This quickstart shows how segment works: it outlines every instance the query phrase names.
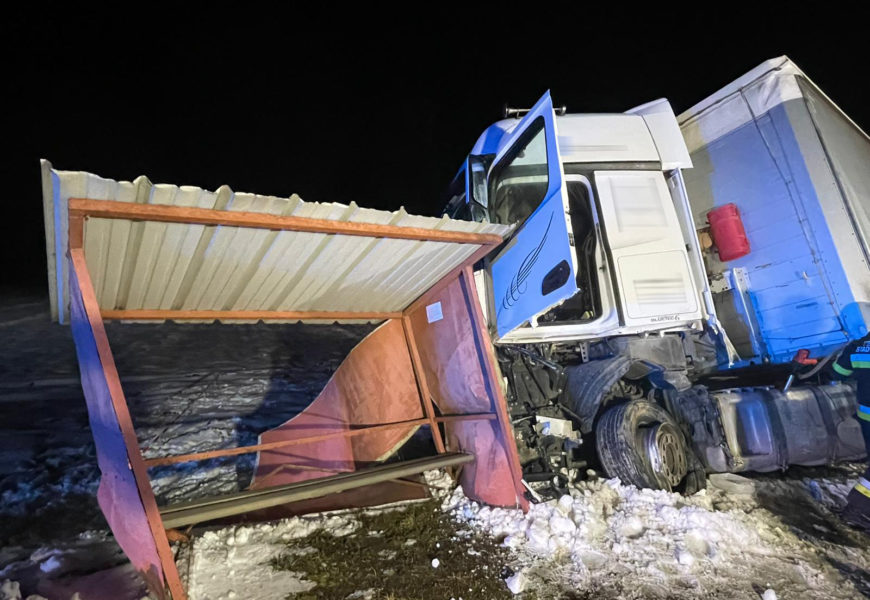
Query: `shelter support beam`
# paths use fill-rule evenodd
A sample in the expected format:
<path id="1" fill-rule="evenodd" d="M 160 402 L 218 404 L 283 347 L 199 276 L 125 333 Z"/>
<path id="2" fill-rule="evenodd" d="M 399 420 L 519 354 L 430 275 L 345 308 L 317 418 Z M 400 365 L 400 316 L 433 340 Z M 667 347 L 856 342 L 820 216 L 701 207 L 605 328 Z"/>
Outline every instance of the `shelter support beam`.
<path id="1" fill-rule="evenodd" d="M 504 436 L 505 446 L 508 453 L 518 500 L 524 512 L 528 512 L 528 501 L 525 497 L 525 489 L 522 483 L 521 465 L 507 409 L 506 401 L 499 377 L 494 348 L 490 340 L 485 318 L 480 305 L 477 299 L 472 264 L 467 262 L 461 271 L 460 280 L 464 294 L 470 310 L 472 323 L 481 357 L 484 373 L 493 395 L 495 411 Z"/>
<path id="2" fill-rule="evenodd" d="M 461 465 L 475 460 L 473 455 L 462 453 L 450 453 L 426 458 L 380 465 L 362 470 L 263 489 L 248 490 L 235 494 L 180 503 L 162 508 L 160 512 L 165 526 L 171 528 L 227 517 L 299 501 L 306 500 L 365 486 L 398 479 L 430 470 Z"/>
<path id="3" fill-rule="evenodd" d="M 72 197 L 69 201 L 69 217 L 86 217 L 210 225 L 232 226 L 273 230 L 280 230 L 343 235 L 429 241 L 493 246 L 502 243 L 500 235 L 461 232 L 380 224 L 339 221 L 291 216 L 280 216 L 264 213 L 233 211 L 151 204 L 143 204 L 105 200 L 95 200 Z"/>
<path id="4" fill-rule="evenodd" d="M 84 256 L 84 252 L 81 247 L 71 247 L 70 256 L 80 287 L 84 308 L 94 336 L 100 361 L 111 398 L 112 404 L 120 426 L 130 465 L 145 511 L 150 531 L 153 536 L 165 579 L 173 600 L 186 600 L 187 596 L 182 584 L 165 531 L 129 411 L 101 316 L 99 306 Z"/>
<path id="5" fill-rule="evenodd" d="M 436 449 L 440 453 L 445 453 L 446 449 L 439 425 L 436 419 L 432 397 L 430 388 L 427 382 L 416 342 L 414 336 L 409 317 L 405 316 L 402 321 L 406 341 L 411 357 L 420 396 L 425 413 L 429 422 L 433 439 Z"/>
<path id="6" fill-rule="evenodd" d="M 291 446 L 312 443 L 342 437 L 352 437 L 376 431 L 398 428 L 414 427 L 432 423 L 429 418 L 411 420 L 364 427 L 303 438 L 232 448 L 227 448 L 188 454 L 147 459 L 144 462 L 147 467 L 163 466 L 171 464 L 205 460 L 218 457 L 240 455 Z M 495 413 L 477 413 L 475 414 L 449 415 L 438 416 L 433 419 L 437 423 L 444 423 L 453 421 L 474 420 L 493 420 L 498 418 Z"/>
<path id="7" fill-rule="evenodd" d="M 349 429 L 342 431 L 302 438 L 285 440 L 241 447 L 220 449 L 216 450 L 165 457 L 149 459 L 144 462 L 149 467 L 160 466 L 185 462 L 205 460 L 218 457 L 240 455 L 298 445 L 313 443 L 341 437 L 354 437 L 358 435 L 395 428 L 417 427 L 428 423 L 428 419 L 416 419 L 399 422 Z"/>
<path id="8" fill-rule="evenodd" d="M 292 321 L 303 320 L 321 320 L 328 321 L 357 319 L 362 320 L 383 320 L 399 318 L 403 315 L 399 312 L 363 312 L 341 311 L 257 311 L 235 310 L 181 310 L 159 309 L 105 309 L 100 312 L 104 320 L 200 320 L 204 321 L 227 320 L 277 321 L 284 320 Z"/>

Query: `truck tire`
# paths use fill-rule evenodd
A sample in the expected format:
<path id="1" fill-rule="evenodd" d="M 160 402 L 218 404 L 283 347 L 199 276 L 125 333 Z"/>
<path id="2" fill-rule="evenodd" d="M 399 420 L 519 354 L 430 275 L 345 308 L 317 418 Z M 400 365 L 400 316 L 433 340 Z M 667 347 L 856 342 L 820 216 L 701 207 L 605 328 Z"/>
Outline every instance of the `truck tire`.
<path id="1" fill-rule="evenodd" d="M 608 477 L 618 477 L 622 483 L 634 485 L 640 488 L 650 488 L 692 494 L 705 486 L 706 478 L 703 467 L 686 442 L 685 437 L 675 421 L 665 409 L 647 400 L 633 400 L 607 409 L 600 417 L 596 426 L 596 447 L 599 459 Z"/>

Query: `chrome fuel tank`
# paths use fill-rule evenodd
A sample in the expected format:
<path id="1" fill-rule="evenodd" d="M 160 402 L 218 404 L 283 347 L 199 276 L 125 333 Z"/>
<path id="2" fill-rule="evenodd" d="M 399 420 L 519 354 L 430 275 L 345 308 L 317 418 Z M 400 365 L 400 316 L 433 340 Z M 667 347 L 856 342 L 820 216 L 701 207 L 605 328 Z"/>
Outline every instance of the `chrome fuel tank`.
<path id="1" fill-rule="evenodd" d="M 773 387 L 731 389 L 711 391 L 698 386 L 681 395 L 674 409 L 691 428 L 694 447 L 712 472 L 772 471 L 784 469 L 791 465 L 812 466 L 865 458 L 865 448 L 860 426 L 855 417 L 856 407 L 855 384 L 850 382 L 819 386 L 795 387 L 785 393 Z"/>

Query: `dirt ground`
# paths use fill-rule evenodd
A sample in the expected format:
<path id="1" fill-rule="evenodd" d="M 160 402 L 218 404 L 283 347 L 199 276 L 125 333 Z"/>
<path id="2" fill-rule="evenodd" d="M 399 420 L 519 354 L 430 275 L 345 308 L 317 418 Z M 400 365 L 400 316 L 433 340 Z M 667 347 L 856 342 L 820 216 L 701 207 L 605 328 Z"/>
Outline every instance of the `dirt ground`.
<path id="1" fill-rule="evenodd" d="M 444 598 L 457 597 L 503 599 L 513 597 L 503 583 L 501 564 L 507 563 L 509 552 L 493 539 L 462 528 L 442 511 L 437 501 L 411 504 L 404 510 L 361 515 L 359 529 L 350 535 L 337 537 L 328 531 L 321 530 L 307 537 L 289 542 L 286 551 L 271 561 L 273 568 L 305 573 L 307 579 L 317 584 L 312 590 L 294 595 L 300 600 L 345 598 L 359 591 L 372 590 L 371 598 L 398 600 L 418 598 Z"/>

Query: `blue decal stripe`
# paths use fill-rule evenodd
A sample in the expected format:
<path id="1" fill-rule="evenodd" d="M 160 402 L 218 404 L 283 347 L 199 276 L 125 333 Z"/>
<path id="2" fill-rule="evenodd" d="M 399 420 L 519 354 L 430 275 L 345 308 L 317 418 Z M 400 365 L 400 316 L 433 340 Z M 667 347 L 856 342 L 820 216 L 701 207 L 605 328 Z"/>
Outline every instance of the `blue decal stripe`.
<path id="1" fill-rule="evenodd" d="M 551 214 L 545 231 L 540 242 L 535 249 L 528 254 L 513 277 L 504 295 L 502 303 L 502 308 L 509 309 L 518 301 L 520 296 L 526 292 L 526 280 L 531 272 L 532 268 L 537 261 L 546 242 L 550 228 L 555 214 L 555 210 Z"/>
<path id="2" fill-rule="evenodd" d="M 859 404 L 857 416 L 861 419 L 866 421 L 870 421 L 870 407 L 865 406 Z"/>

